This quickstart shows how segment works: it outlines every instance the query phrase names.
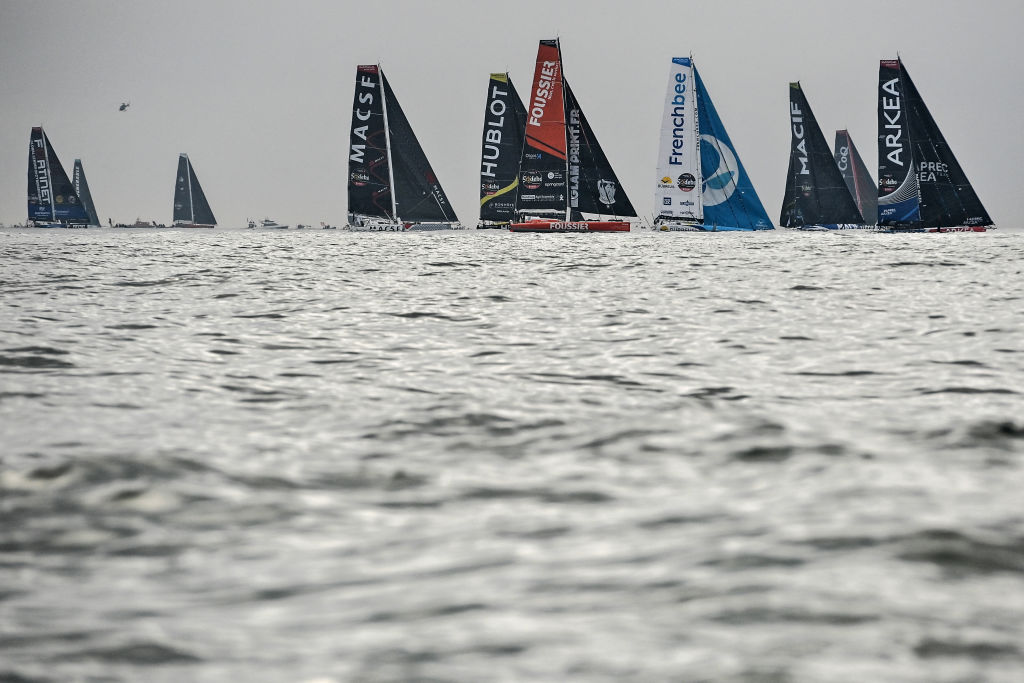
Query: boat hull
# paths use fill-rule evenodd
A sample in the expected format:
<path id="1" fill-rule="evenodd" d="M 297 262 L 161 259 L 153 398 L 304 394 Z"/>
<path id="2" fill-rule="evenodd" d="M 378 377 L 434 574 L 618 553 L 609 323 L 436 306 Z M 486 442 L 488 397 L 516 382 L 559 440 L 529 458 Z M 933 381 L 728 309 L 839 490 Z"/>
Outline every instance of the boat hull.
<path id="1" fill-rule="evenodd" d="M 941 227 L 879 230 L 879 231 L 888 234 L 919 233 L 940 233 L 963 232 L 973 232 L 980 233 L 987 232 L 991 226 L 955 226 L 953 227 Z"/>
<path id="2" fill-rule="evenodd" d="M 520 223 L 511 223 L 508 229 L 512 232 L 545 233 L 573 233 L 596 232 L 630 232 L 630 224 L 625 221 L 555 221 L 539 220 Z"/>

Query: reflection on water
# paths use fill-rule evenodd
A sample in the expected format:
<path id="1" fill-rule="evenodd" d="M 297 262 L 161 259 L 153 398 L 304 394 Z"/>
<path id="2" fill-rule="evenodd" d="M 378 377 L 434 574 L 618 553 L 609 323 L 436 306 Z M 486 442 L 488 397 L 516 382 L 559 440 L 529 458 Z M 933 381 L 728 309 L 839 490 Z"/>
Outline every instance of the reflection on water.
<path id="1" fill-rule="evenodd" d="M 1020 234 L 897 236 L 863 234 L 577 235 L 164 232 L 156 233 L 0 231 L 0 680 L 296 681 L 507 680 L 923 681 L 1016 680 L 1024 664 L 1023 418 L 1024 240 Z"/>

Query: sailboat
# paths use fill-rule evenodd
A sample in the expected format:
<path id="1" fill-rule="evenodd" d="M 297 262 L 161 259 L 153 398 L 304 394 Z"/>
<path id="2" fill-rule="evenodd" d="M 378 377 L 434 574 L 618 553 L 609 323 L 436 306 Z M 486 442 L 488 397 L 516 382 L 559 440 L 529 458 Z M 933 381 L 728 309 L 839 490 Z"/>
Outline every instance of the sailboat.
<path id="1" fill-rule="evenodd" d="M 710 96 L 691 57 L 677 57 L 672 59 L 661 129 L 657 173 L 655 229 L 665 231 L 742 231 L 774 229 L 711 100 Z"/>
<path id="2" fill-rule="evenodd" d="M 378 65 L 361 65 L 357 67 L 350 138 L 348 192 L 349 229 L 359 231 L 386 231 L 463 229 L 445 193 L 435 175 L 387 79 Z"/>
<path id="3" fill-rule="evenodd" d="M 834 156 L 835 162 L 841 173 L 849 191 L 853 197 L 858 209 L 866 224 L 875 225 L 877 221 L 877 187 L 852 140 L 848 130 L 836 130 Z"/>
<path id="4" fill-rule="evenodd" d="M 791 140 L 791 150 L 786 186 L 780 218 L 780 226 L 805 230 L 831 230 L 849 228 L 865 228 L 864 219 L 844 180 L 830 148 L 818 124 L 800 83 L 789 83 L 789 109 Z"/>
<path id="5" fill-rule="evenodd" d="M 517 232 L 628 232 L 631 224 L 624 220 L 585 219 L 583 214 L 618 217 L 635 217 L 636 213 L 620 184 L 563 74 L 559 39 L 540 40 L 519 168 L 517 206 L 518 221 L 510 224 L 510 231 Z"/>
<path id="6" fill-rule="evenodd" d="M 31 129 L 28 159 L 27 190 L 28 226 L 43 228 L 85 228 L 89 222 L 89 216 L 59 160 L 42 127 L 38 126 Z"/>
<path id="7" fill-rule="evenodd" d="M 487 93 L 481 154 L 480 189 L 480 220 L 476 229 L 506 228 L 515 217 L 520 155 L 522 147 L 526 117 L 526 110 L 507 73 L 491 73 Z"/>
<path id="8" fill-rule="evenodd" d="M 173 208 L 173 219 L 175 227 L 195 228 L 215 228 L 216 220 L 196 175 L 193 167 L 187 155 L 182 153 L 179 158 Z"/>
<path id="9" fill-rule="evenodd" d="M 878 190 L 878 224 L 892 232 L 956 232 L 963 231 L 984 232 L 992 221 L 931 115 L 901 60 L 881 60 L 879 73 L 878 128 L 879 185 Z"/>
<path id="10" fill-rule="evenodd" d="M 88 221 L 87 225 L 90 227 L 100 227 L 99 221 L 84 172 L 84 168 L 80 159 L 75 159 L 72 178 L 73 187 L 88 215 Z"/>

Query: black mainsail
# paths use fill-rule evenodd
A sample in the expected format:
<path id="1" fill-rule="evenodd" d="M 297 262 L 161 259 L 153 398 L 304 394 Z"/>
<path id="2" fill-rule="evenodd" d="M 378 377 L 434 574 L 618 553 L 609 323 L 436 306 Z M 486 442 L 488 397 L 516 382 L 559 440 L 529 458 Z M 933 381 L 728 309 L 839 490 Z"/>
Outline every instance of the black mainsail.
<path id="1" fill-rule="evenodd" d="M 365 219 L 384 219 L 375 229 L 395 229 L 403 227 L 399 222 L 457 223 L 458 219 L 389 83 L 378 65 L 359 65 L 357 69 L 349 149 L 348 201 L 350 227 L 364 227 Z"/>
<path id="2" fill-rule="evenodd" d="M 73 187 L 88 215 L 88 225 L 92 227 L 99 227 L 100 225 L 86 177 L 84 173 L 84 168 L 80 159 L 75 159 L 72 178 Z"/>
<path id="3" fill-rule="evenodd" d="M 583 213 L 635 217 L 636 213 L 599 143 L 567 81 L 563 81 L 566 109 L 566 125 L 568 145 L 568 167 L 569 207 L 571 216 Z"/>
<path id="4" fill-rule="evenodd" d="M 864 220 L 836 164 L 831 150 L 816 120 L 799 82 L 789 83 L 789 107 L 791 138 L 791 149 L 787 182 L 780 219 L 780 226 L 793 228 L 820 227 L 830 228 L 863 224 Z"/>
<path id="5" fill-rule="evenodd" d="M 32 127 L 28 158 L 27 193 L 28 220 L 34 224 L 40 224 L 70 226 L 83 226 L 89 223 L 89 217 L 42 127 Z"/>
<path id="6" fill-rule="evenodd" d="M 866 224 L 873 225 L 877 222 L 877 186 L 854 143 L 848 131 L 844 129 L 836 131 L 834 155 L 835 162 L 841 173 L 849 191 L 853 197 Z"/>
<path id="7" fill-rule="evenodd" d="M 879 225 L 905 230 L 938 229 L 958 227 L 972 228 L 992 225 L 992 221 L 935 122 L 901 60 L 880 61 L 878 114 L 879 184 Z"/>
<path id="8" fill-rule="evenodd" d="M 404 221 L 433 221 L 454 222 L 458 221 L 453 209 L 407 119 L 385 75 L 381 72 L 384 94 L 384 103 L 387 113 L 386 120 L 388 129 L 394 182 L 395 205 L 397 216 Z"/>
<path id="9" fill-rule="evenodd" d="M 173 207 L 173 220 L 177 226 L 205 226 L 212 227 L 216 224 L 216 220 L 189 159 L 187 155 L 182 153 L 179 158 Z"/>
<path id="10" fill-rule="evenodd" d="M 388 148 L 379 67 L 375 65 L 363 65 L 357 67 L 356 81 L 350 137 L 348 195 L 348 208 L 350 215 L 395 219 Z"/>
<path id="11" fill-rule="evenodd" d="M 507 72 L 490 74 L 487 93 L 481 149 L 480 194 L 480 222 L 477 228 L 490 228 L 505 227 L 515 216 L 520 156 L 523 144 L 526 110 Z"/>

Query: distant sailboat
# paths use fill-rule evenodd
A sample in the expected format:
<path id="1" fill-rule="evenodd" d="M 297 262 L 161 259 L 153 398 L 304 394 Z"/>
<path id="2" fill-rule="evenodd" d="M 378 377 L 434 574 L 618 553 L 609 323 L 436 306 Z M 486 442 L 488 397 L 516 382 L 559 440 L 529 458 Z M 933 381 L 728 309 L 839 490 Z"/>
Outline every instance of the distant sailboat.
<path id="1" fill-rule="evenodd" d="M 662 121 L 657 172 L 655 229 L 666 231 L 741 231 L 774 229 L 711 100 L 692 58 L 675 57 L 672 62 Z"/>
<path id="2" fill-rule="evenodd" d="M 834 156 L 816 120 L 799 82 L 789 83 L 789 109 L 791 140 L 791 150 L 786 188 L 780 218 L 780 226 L 805 230 L 830 230 L 846 228 L 865 228 L 864 220 L 835 160 Z"/>
<path id="3" fill-rule="evenodd" d="M 93 201 L 82 163 L 80 159 L 75 159 L 72 180 L 74 189 L 87 213 L 89 227 L 100 227 L 100 223 L 98 217 Z"/>
<path id="4" fill-rule="evenodd" d="M 617 217 L 635 217 L 636 213 L 602 149 L 563 73 L 559 39 L 540 41 L 521 157 L 518 182 L 517 212 L 520 220 L 509 225 L 512 232 L 629 232 L 630 223 Z M 612 220 L 604 220 L 601 216 L 611 216 Z"/>
<path id="5" fill-rule="evenodd" d="M 86 227 L 90 218 L 60 162 L 42 127 L 33 127 L 31 131 L 28 159 L 28 184 L 27 188 L 28 226 L 44 228 L 77 228 Z"/>
<path id="6" fill-rule="evenodd" d="M 836 130 L 834 155 L 835 162 L 841 173 L 849 191 L 853 197 L 866 224 L 874 226 L 877 222 L 877 187 L 852 140 L 848 130 Z"/>
<path id="7" fill-rule="evenodd" d="M 182 153 L 179 158 L 173 208 L 174 227 L 199 228 L 215 228 L 216 220 L 187 155 Z"/>
<path id="8" fill-rule="evenodd" d="M 441 230 L 463 229 L 444 191 L 434 173 L 386 77 L 378 65 L 362 65 L 357 68 L 350 137 L 348 193 L 349 229 L 359 231 Z"/>
<path id="9" fill-rule="evenodd" d="M 520 157 L 524 135 L 526 111 L 507 73 L 491 73 L 488 85 L 482 141 L 480 183 L 480 221 L 477 229 L 506 228 L 515 217 Z"/>
<path id="10" fill-rule="evenodd" d="M 983 232 L 993 223 L 922 99 L 900 58 L 880 61 L 878 113 L 879 186 L 878 191 L 878 224 L 892 232 L 941 232 L 964 231 Z"/>

